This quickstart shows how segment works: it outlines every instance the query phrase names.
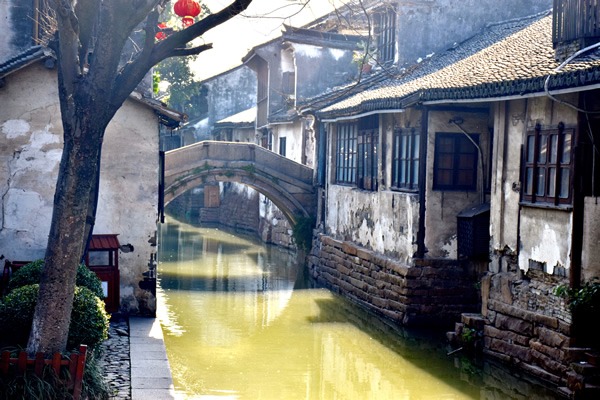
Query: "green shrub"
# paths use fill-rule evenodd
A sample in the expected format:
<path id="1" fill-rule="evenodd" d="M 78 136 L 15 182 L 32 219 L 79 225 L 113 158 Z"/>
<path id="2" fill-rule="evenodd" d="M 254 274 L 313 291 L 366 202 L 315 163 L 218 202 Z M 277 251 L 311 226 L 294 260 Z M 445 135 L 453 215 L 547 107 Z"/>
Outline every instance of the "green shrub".
<path id="1" fill-rule="evenodd" d="M 36 260 L 22 267 L 12 274 L 8 287 L 9 291 L 22 286 L 36 284 L 40 283 L 42 270 L 44 264 L 44 260 Z M 104 296 L 100 279 L 84 264 L 80 264 L 77 271 L 76 285 L 85 287 L 92 291 L 97 296 L 102 299 Z"/>
<path id="2" fill-rule="evenodd" d="M 292 234 L 294 241 L 298 248 L 299 249 L 309 252 L 312 246 L 313 230 L 315 223 L 314 219 L 310 217 L 298 216 L 296 219 L 296 223 L 293 227 Z"/>
<path id="3" fill-rule="evenodd" d="M 105 303 L 86 287 L 77 286 L 75 292 L 74 301 L 69 330 L 68 348 L 74 348 L 83 343 L 93 348 L 108 337 L 109 317 L 105 310 Z"/>
<path id="4" fill-rule="evenodd" d="M 76 287 L 69 331 L 68 344 L 69 349 L 75 348 L 82 344 L 86 344 L 92 349 L 108 337 L 109 318 L 105 310 L 104 303 L 93 293 L 85 287 Z M 33 284 L 14 289 L 0 302 L 0 324 L 3 328 L 0 332 L 0 338 L 5 342 L 9 342 L 14 345 L 26 345 L 39 292 L 39 284 Z"/>
<path id="5" fill-rule="evenodd" d="M 25 346 L 28 339 L 39 290 L 39 284 L 23 286 L 12 291 L 4 297 L 0 303 L 0 325 L 2 328 L 0 331 L 0 340 L 6 342 L 16 345 Z"/>

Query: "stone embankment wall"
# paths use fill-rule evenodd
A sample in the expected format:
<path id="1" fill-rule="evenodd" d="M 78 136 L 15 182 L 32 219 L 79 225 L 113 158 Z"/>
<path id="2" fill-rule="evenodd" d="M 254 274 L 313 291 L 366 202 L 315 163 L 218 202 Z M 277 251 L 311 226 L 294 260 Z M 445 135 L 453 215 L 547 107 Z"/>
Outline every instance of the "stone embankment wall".
<path id="1" fill-rule="evenodd" d="M 224 183 L 222 187 L 219 206 L 214 208 L 204 207 L 200 209 L 199 222 L 208 224 L 217 223 L 238 230 L 242 230 L 254 234 L 265 243 L 274 244 L 278 246 L 291 249 L 295 247 L 292 236 L 292 229 L 283 213 L 270 201 L 256 191 L 244 185 L 233 183 Z"/>
<path id="2" fill-rule="evenodd" d="M 242 187 L 237 190 L 232 189 L 233 184 L 229 183 L 225 183 L 221 196 L 221 202 L 218 211 L 218 222 L 223 225 L 234 229 L 241 230 L 258 234 L 259 222 L 259 216 L 258 207 L 259 197 L 258 192 Z"/>
<path id="3" fill-rule="evenodd" d="M 477 272 L 472 264 L 455 260 L 424 259 L 414 260 L 414 265 L 407 265 L 399 261 L 374 252 L 347 241 L 341 241 L 319 233 L 315 238 L 311 252 L 308 258 L 308 267 L 311 275 L 317 282 L 381 315 L 408 326 L 449 326 L 460 319 L 461 312 L 478 312 L 480 308 L 477 284 Z"/>
<path id="4" fill-rule="evenodd" d="M 484 352 L 510 364 L 516 365 L 534 375 L 557 384 L 565 377 L 571 363 L 580 356 L 571 334 L 571 314 L 563 298 L 555 295 L 553 290 L 561 283 L 566 283 L 565 279 L 532 269 L 524 273 L 516 268 L 516 260 L 509 262 L 505 259 L 503 271 L 486 275 L 482 280 L 483 315 L 487 319 L 483 334 L 484 340 Z"/>

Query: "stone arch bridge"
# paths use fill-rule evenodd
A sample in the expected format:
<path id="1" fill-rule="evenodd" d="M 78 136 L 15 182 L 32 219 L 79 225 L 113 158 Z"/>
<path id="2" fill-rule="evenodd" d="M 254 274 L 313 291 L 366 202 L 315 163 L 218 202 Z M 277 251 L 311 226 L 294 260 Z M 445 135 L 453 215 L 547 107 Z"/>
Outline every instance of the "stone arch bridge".
<path id="1" fill-rule="evenodd" d="M 299 217 L 314 217 L 316 209 L 316 191 L 313 181 L 313 169 L 298 163 L 251 143 L 211 141 L 204 141 L 165 152 L 164 157 L 161 187 L 162 197 L 161 208 L 180 195 L 202 184 L 218 182 L 238 182 L 253 188 L 267 197 L 282 211 L 293 226 Z"/>

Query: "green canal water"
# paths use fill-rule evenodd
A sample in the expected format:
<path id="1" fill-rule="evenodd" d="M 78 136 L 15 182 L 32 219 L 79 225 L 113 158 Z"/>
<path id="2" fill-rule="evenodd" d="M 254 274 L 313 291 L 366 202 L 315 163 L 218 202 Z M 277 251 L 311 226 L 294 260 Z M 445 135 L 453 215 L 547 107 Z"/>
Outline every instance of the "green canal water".
<path id="1" fill-rule="evenodd" d="M 495 364 L 474 362 L 460 353 L 449 356 L 443 332 L 428 334 L 399 329 L 325 289 L 312 287 L 305 278 L 294 254 L 272 246 L 266 246 L 251 238 L 216 229 L 195 227 L 172 220 L 160 226 L 158 281 L 158 316 L 163 327 L 167 352 L 176 390 L 182 399 L 309 400 L 428 399 L 554 399 L 552 392 Z"/>

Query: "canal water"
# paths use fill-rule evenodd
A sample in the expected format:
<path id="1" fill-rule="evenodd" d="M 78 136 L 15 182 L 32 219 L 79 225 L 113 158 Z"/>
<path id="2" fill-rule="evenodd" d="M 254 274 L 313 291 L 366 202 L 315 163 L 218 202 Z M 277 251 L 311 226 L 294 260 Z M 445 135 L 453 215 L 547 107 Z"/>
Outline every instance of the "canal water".
<path id="1" fill-rule="evenodd" d="M 325 289 L 313 287 L 307 280 L 293 253 L 260 243 L 255 239 L 217 229 L 195 227 L 172 220 L 160 226 L 158 281 L 158 316 L 163 327 L 167 352 L 176 390 L 182 399 L 305 400 L 432 399 L 555 399 L 553 393 L 534 382 L 491 363 L 475 363 L 459 352 L 449 356 L 443 333 L 425 334 L 395 327 Z"/>

